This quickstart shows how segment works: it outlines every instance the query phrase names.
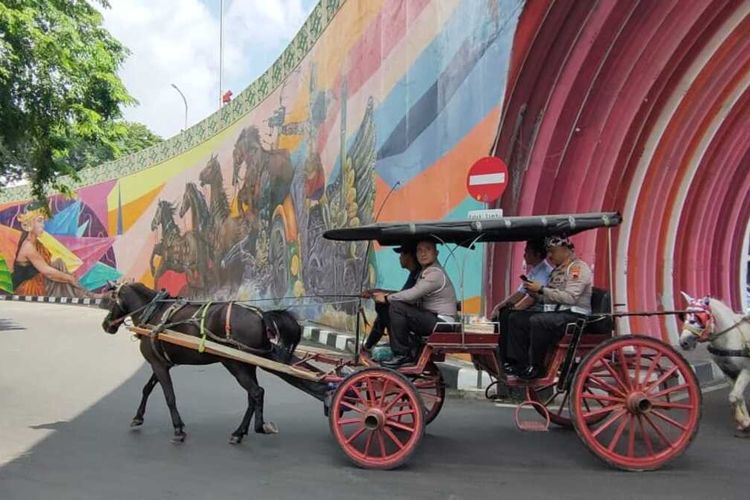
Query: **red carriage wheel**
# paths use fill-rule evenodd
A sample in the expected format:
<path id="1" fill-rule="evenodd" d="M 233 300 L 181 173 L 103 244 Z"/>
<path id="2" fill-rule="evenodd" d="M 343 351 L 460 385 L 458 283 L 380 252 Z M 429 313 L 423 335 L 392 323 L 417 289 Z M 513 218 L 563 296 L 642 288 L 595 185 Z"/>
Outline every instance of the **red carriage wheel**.
<path id="1" fill-rule="evenodd" d="M 684 452 L 696 434 L 700 422 L 701 393 L 696 377 L 686 360 L 671 347 L 653 338 L 636 336 L 623 336 L 608 340 L 589 353 L 578 369 L 571 390 L 570 411 L 576 431 L 591 452 L 610 465 L 622 469 L 636 471 L 657 469 Z"/>
<path id="2" fill-rule="evenodd" d="M 412 379 L 412 382 L 421 396 L 425 409 L 425 425 L 429 424 L 437 417 L 441 410 L 445 399 L 446 385 L 442 374 L 437 366 L 434 362 L 429 362 L 422 374 Z"/>
<path id="3" fill-rule="evenodd" d="M 425 414 L 421 399 L 413 384 L 398 372 L 382 368 L 369 368 L 354 373 L 341 383 L 334 394 L 329 415 L 330 428 L 341 449 L 358 466 L 371 469 L 393 469 L 405 463 L 416 449 L 423 436 L 425 424 Z"/>

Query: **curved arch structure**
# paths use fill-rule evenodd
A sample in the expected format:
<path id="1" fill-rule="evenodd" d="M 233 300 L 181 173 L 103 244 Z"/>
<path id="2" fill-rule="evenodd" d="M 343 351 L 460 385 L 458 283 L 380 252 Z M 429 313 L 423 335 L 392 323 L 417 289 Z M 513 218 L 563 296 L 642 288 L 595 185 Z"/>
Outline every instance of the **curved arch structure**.
<path id="1" fill-rule="evenodd" d="M 744 291 L 744 243 L 750 205 L 750 1 L 604 1 L 596 3 L 561 0 L 526 4 L 516 33 L 505 102 L 495 154 L 508 161 L 512 184 L 498 205 L 510 214 L 557 213 L 620 210 L 625 221 L 613 239 L 616 258 L 613 263 L 615 300 L 631 311 L 680 308 L 680 289 L 694 295 L 711 294 L 740 310 Z M 502 296 L 521 262 L 521 248 L 495 248 L 491 255 L 487 289 L 493 300 Z M 577 236 L 578 254 L 594 264 L 597 284 L 608 283 L 606 256 L 593 250 L 606 248 L 605 234 Z M 621 329 L 670 339 L 675 333 L 672 319 L 633 318 Z"/>

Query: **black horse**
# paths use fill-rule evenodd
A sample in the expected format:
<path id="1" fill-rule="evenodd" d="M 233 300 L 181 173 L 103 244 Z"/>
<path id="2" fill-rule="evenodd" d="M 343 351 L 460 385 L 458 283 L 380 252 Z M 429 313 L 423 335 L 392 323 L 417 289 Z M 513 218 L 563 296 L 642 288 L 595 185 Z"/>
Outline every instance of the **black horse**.
<path id="1" fill-rule="evenodd" d="M 166 321 L 170 329 L 200 338 L 202 332 L 209 332 L 214 338 L 219 337 L 230 346 L 286 363 L 291 359 L 294 351 L 301 338 L 302 330 L 294 315 L 284 310 L 264 311 L 231 303 L 199 304 L 184 303 L 177 309 L 175 300 L 140 283 L 111 284 L 110 295 L 101 305 L 109 311 L 101 326 L 107 333 L 114 334 L 126 318 L 130 316 L 135 326 L 157 325 L 164 321 L 166 313 L 169 317 Z M 274 423 L 263 421 L 264 390 L 257 381 L 256 366 L 224 358 L 142 336 L 140 340 L 140 351 L 151 366 L 153 373 L 143 389 L 141 402 L 130 427 L 142 426 L 147 399 L 157 382 L 161 384 L 174 426 L 173 442 L 183 442 L 186 436 L 183 422 L 177 410 L 173 386 L 169 371 L 173 365 L 201 365 L 221 363 L 248 393 L 248 406 L 240 425 L 232 434 L 229 443 L 238 445 L 247 434 L 251 418 L 255 415 L 254 428 L 257 433 L 277 433 Z M 271 342 L 271 338 L 279 339 L 276 343 Z"/>

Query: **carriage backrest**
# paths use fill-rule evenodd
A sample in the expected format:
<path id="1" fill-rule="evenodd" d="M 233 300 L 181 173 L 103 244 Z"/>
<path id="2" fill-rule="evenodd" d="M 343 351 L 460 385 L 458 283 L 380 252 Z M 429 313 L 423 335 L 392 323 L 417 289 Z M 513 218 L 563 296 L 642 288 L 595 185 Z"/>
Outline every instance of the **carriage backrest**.
<path id="1" fill-rule="evenodd" d="M 592 315 L 603 314 L 611 313 L 611 295 L 609 290 L 595 287 L 593 287 L 591 301 L 592 311 Z M 611 315 L 601 319 L 589 323 L 586 327 L 586 333 L 593 334 L 611 334 L 613 329 L 613 321 Z"/>

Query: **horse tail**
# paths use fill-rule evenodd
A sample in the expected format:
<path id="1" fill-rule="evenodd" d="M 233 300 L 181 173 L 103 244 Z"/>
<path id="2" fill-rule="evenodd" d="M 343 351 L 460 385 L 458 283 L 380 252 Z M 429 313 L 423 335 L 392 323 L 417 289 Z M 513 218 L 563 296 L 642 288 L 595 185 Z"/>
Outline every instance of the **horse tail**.
<path id="1" fill-rule="evenodd" d="M 288 363 L 294 352 L 302 337 L 302 328 L 294 314 L 289 311 L 283 310 L 272 310 L 270 311 L 263 311 L 262 316 L 267 328 L 272 330 L 279 340 L 280 360 L 285 363 Z"/>

